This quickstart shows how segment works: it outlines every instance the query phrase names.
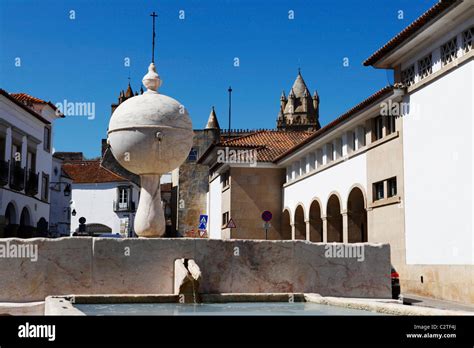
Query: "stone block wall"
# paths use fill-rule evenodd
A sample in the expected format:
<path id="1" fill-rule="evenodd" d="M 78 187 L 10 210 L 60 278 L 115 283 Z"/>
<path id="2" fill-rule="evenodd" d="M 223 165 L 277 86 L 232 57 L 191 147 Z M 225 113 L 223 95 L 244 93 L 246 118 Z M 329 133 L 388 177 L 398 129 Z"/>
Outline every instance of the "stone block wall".
<path id="1" fill-rule="evenodd" d="M 265 231 L 263 227 L 264 223 L 261 218 L 262 212 L 267 210 L 272 212 L 273 217 L 271 221 L 271 226 L 268 232 L 268 239 L 273 240 L 283 239 L 280 233 L 281 219 L 282 186 L 284 182 L 285 170 L 280 168 L 231 168 L 230 174 L 231 178 L 230 191 L 230 216 L 238 227 L 229 231 L 232 239 L 265 239 Z"/>
<path id="2" fill-rule="evenodd" d="M 301 293 L 318 293 L 324 296 L 387 298 L 391 297 L 390 282 L 390 247 L 386 244 L 364 244 L 364 261 L 360 262 L 355 258 L 325 258 L 326 244 L 301 241 L 268 241 L 189 239 L 124 239 L 76 237 L 54 239 L 2 239 L 0 244 L 15 248 L 19 246 L 37 246 L 38 254 L 35 262 L 25 258 L 0 257 L 0 302 L 15 302 L 40 301 L 50 295 L 87 294 L 173 294 L 174 263 L 177 258 L 194 259 L 202 272 L 201 293 L 270 293 L 274 292 Z"/>

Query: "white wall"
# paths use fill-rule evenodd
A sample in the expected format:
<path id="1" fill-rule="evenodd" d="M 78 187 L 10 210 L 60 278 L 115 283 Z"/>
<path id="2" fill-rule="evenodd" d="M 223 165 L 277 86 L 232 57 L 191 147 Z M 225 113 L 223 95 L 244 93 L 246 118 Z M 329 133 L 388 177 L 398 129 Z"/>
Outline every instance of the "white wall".
<path id="1" fill-rule="evenodd" d="M 409 96 L 405 100 L 410 102 L 410 111 L 403 121 L 403 133 L 405 194 L 406 259 L 408 264 L 474 264 L 473 245 L 473 223 L 472 219 L 473 209 L 473 145 L 473 83 L 474 65 L 472 61 L 463 65 Z"/>
<path id="2" fill-rule="evenodd" d="M 117 186 L 124 185 L 124 183 L 113 183 L 85 184 L 73 184 L 72 195 L 73 204 L 70 209 L 76 209 L 76 216 L 71 216 L 71 232 L 73 232 L 79 227 L 79 217 L 86 217 L 86 224 L 96 223 L 105 225 L 111 228 L 113 233 L 120 233 L 120 218 L 130 216 L 130 223 L 132 224 L 135 213 L 125 212 L 115 213 L 113 207 L 113 201 L 117 200 Z M 135 185 L 133 188 L 132 199 L 138 208 L 138 189 Z"/>
<path id="3" fill-rule="evenodd" d="M 337 191 L 342 199 L 342 209 L 345 210 L 347 206 L 347 200 L 351 187 L 355 184 L 360 184 L 364 189 L 364 193 L 366 193 L 367 173 L 366 168 L 366 155 L 364 153 L 342 162 L 318 173 L 290 185 L 284 188 L 283 208 L 289 208 L 293 220 L 296 207 L 299 203 L 303 204 L 306 218 L 309 213 L 309 207 L 314 198 L 318 197 L 322 205 L 322 214 L 326 216 L 326 207 L 328 199 L 332 191 Z"/>
<path id="4" fill-rule="evenodd" d="M 69 235 L 70 231 L 70 206 L 71 196 L 64 196 L 64 190 L 68 184 L 72 185 L 72 180 L 62 176 L 61 166 L 63 161 L 57 158 L 53 157 L 53 167 L 51 172 L 50 185 L 52 188 L 50 191 L 50 218 L 49 216 L 50 229 L 55 229 L 57 234 L 62 235 Z"/>
<path id="5" fill-rule="evenodd" d="M 210 198 L 209 207 L 209 223 L 208 221 L 209 229 L 209 237 L 212 239 L 222 239 L 221 232 L 221 224 L 222 214 L 221 210 L 222 190 L 222 186 L 219 175 L 209 184 L 209 193 L 208 197 Z"/>
<path id="6" fill-rule="evenodd" d="M 52 160 L 52 154 L 43 150 L 43 140 L 45 124 L 26 111 L 3 96 L 0 96 L 0 124 L 0 128 L 10 128 L 11 131 L 14 127 L 25 133 L 27 138 L 30 138 L 29 144 L 33 138 L 40 142 L 36 147 L 36 172 L 39 173 L 39 180 L 38 193 L 35 198 L 27 196 L 25 194 L 4 190 L 0 188 L 1 193 L 0 200 L 0 215 L 4 215 L 7 206 L 9 202 L 14 201 L 17 209 L 17 219 L 18 221 L 23 207 L 28 206 L 34 227 L 41 217 L 49 222 L 49 204 L 40 200 L 42 180 L 41 181 L 42 172 L 51 176 Z M 9 152 L 7 160 L 10 159 L 11 148 L 7 148 Z M 52 117 L 47 120 L 53 121 Z"/>

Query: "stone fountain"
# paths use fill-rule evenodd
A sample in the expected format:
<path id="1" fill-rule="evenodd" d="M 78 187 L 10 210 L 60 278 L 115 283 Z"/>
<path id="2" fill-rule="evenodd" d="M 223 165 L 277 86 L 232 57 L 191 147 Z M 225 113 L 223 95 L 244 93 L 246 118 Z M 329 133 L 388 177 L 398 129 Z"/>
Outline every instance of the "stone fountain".
<path id="1" fill-rule="evenodd" d="M 140 176 L 141 185 L 140 198 L 134 224 L 135 233 L 140 237 L 162 237 L 165 233 L 165 222 L 160 191 L 160 181 L 161 175 L 179 167 L 186 159 L 191 149 L 193 138 L 192 122 L 185 107 L 174 99 L 157 92 L 162 82 L 156 71 L 154 63 L 151 63 L 142 81 L 147 91 L 141 95 L 130 98 L 118 106 L 111 117 L 108 130 L 108 142 L 113 155 L 120 165 L 129 171 Z"/>

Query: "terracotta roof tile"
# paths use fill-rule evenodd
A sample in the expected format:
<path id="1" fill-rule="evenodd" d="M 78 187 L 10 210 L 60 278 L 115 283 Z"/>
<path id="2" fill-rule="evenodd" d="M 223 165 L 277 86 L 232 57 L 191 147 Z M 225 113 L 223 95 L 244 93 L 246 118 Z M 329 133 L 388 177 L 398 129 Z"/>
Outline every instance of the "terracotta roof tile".
<path id="1" fill-rule="evenodd" d="M 390 52 L 392 51 L 406 41 L 413 35 L 421 28 L 425 25 L 429 23 L 450 6 L 459 1 L 460 0 L 439 0 L 439 2 L 429 9 L 403 30 L 390 40 L 383 46 L 374 53 L 367 59 L 363 63 L 364 66 L 369 66 L 374 64 Z"/>
<path id="2" fill-rule="evenodd" d="M 47 104 L 47 102 L 41 99 L 37 98 L 25 93 L 11 93 L 12 96 L 16 99 L 24 103 L 30 103 Z"/>
<path id="3" fill-rule="evenodd" d="M 24 110 L 28 112 L 37 119 L 46 124 L 51 124 L 51 122 L 46 119 L 30 107 L 25 104 L 25 103 L 20 101 L 11 95 L 11 94 L 4 90 L 0 88 L 0 95 L 2 95 L 8 99 L 12 102 L 20 107 Z"/>
<path id="4" fill-rule="evenodd" d="M 285 131 L 265 130 L 263 131 L 259 131 L 248 135 L 233 139 L 228 140 L 220 143 L 218 146 L 223 146 L 247 148 L 253 148 L 257 150 L 257 158 L 259 162 L 270 162 L 288 150 L 311 136 L 315 132 L 303 131 Z"/>
<path id="5" fill-rule="evenodd" d="M 71 177 L 74 183 L 102 183 L 113 182 L 128 181 L 122 177 L 117 175 L 106 169 L 100 166 L 100 160 L 85 160 L 83 161 L 75 161 L 65 162 L 62 166 L 63 171 L 70 177 Z"/>
<path id="6" fill-rule="evenodd" d="M 49 101 L 45 101 L 39 98 L 30 95 L 26 93 L 11 93 L 10 95 L 17 100 L 28 106 L 30 106 L 33 104 L 42 104 L 49 105 L 52 109 L 56 111 L 58 109 L 57 108 L 54 104 Z M 61 118 L 65 116 L 61 114 Z"/>

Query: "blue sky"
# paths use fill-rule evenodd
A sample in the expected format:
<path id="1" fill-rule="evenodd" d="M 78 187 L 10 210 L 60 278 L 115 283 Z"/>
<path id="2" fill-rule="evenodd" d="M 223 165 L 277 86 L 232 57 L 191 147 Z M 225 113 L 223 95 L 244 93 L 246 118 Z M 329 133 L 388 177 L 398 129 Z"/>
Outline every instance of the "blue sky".
<path id="1" fill-rule="evenodd" d="M 296 76 L 298 65 L 311 92 L 316 88 L 320 96 L 320 121 L 323 126 L 374 92 L 393 81 L 391 72 L 361 66 L 363 60 L 434 4 L 436 0 L 355 0 L 321 1 L 278 0 L 274 1 L 252 0 L 213 1 L 99 0 L 44 1 L 0 0 L 0 87 L 10 92 L 24 92 L 55 103 L 64 101 L 95 103 L 95 119 L 91 120 L 84 116 L 72 116 L 55 121 L 54 148 L 58 151 L 82 151 L 88 157 L 98 156 L 100 152 L 100 139 L 105 137 L 110 115 L 110 104 L 116 101 L 120 90 L 126 88 L 130 76 L 133 90 L 138 89 L 151 59 L 151 12 L 156 11 L 159 16 L 157 20 L 156 65 L 163 82 L 160 92 L 178 100 L 186 106 L 191 116 L 194 128 L 204 128 L 211 106 L 215 105 L 221 127 L 227 128 L 227 89 L 230 84 L 234 90 L 232 128 L 274 128 L 282 89 L 288 92 Z M 128 56 L 132 65 L 126 68 L 123 63 Z M 14 66 L 16 57 L 21 58 L 21 67 Z M 240 67 L 234 67 L 234 57 L 239 57 Z M 349 58 L 349 67 L 342 66 L 344 57 Z M 179 18 L 179 10 L 184 10 L 185 20 Z M 294 11 L 294 19 L 287 18 L 290 10 Z M 75 11 L 75 20 L 70 19 L 70 10 Z M 401 9 L 404 19 L 398 18 Z"/>

